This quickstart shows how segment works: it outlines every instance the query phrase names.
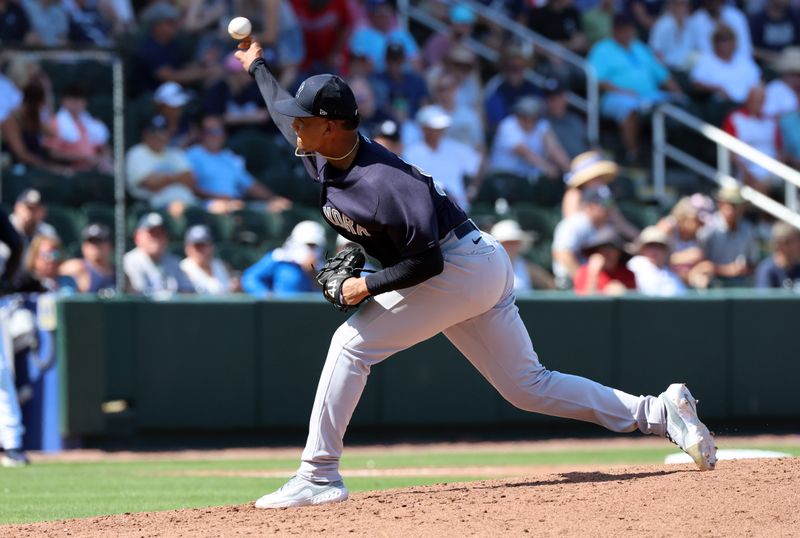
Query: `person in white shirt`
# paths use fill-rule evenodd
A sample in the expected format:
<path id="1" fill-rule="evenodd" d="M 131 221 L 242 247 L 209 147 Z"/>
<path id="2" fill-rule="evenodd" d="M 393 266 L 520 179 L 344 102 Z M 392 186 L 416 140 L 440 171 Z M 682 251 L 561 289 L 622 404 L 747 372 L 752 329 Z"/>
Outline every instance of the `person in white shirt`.
<path id="1" fill-rule="evenodd" d="M 694 37 L 694 49 L 701 53 L 710 53 L 713 48 L 713 36 L 717 27 L 721 25 L 725 25 L 732 29 L 736 37 L 735 55 L 752 59 L 753 50 L 749 24 L 746 17 L 739 9 L 723 0 L 705 0 L 702 7 L 696 10 L 689 19 L 688 25 L 689 33 Z"/>
<path id="2" fill-rule="evenodd" d="M 688 22 L 691 11 L 690 0 L 669 0 L 666 10 L 656 21 L 650 32 L 649 45 L 660 61 L 672 69 L 684 72 L 690 68 L 695 56 L 694 51 L 694 38 L 690 30 Z"/>
<path id="3" fill-rule="evenodd" d="M 643 230 L 636 242 L 634 247 L 636 255 L 628 261 L 627 268 L 635 274 L 637 286 L 637 291 L 645 295 L 666 297 L 679 295 L 685 293 L 686 288 L 682 281 L 669 267 L 671 244 L 667 234 L 655 226 L 649 226 Z"/>
<path id="4" fill-rule="evenodd" d="M 737 36 L 729 26 L 721 25 L 713 33 L 713 51 L 702 54 L 692 69 L 690 77 L 696 90 L 713 94 L 722 99 L 739 103 L 744 103 L 751 88 L 760 83 L 760 71 L 751 56 L 735 55 Z"/>
<path id="5" fill-rule="evenodd" d="M 206 295 L 223 295 L 233 292 L 232 279 L 223 261 L 214 257 L 214 243 L 212 235 L 208 227 L 203 225 L 196 225 L 189 228 L 185 236 L 185 249 L 186 257 L 180 263 L 180 267 L 194 286 L 196 293 Z"/>
<path id="6" fill-rule="evenodd" d="M 774 65 L 774 70 L 782 75 L 768 83 L 765 89 L 766 94 L 763 112 L 765 116 L 776 118 L 798 111 L 800 107 L 800 47 L 786 47 L 781 53 Z"/>
<path id="7" fill-rule="evenodd" d="M 423 139 L 405 148 L 403 158 L 433 177 L 436 184 L 456 201 L 462 209 L 468 210 L 471 198 L 476 194 L 476 178 L 481 168 L 481 155 L 473 148 L 463 143 L 445 136 L 445 131 L 451 124 L 450 116 L 438 105 L 430 105 L 422 108 L 417 114 L 417 121 L 422 129 Z M 465 182 L 468 177 L 474 180 L 468 189 Z"/>
<path id="8" fill-rule="evenodd" d="M 513 113 L 501 121 L 493 142 L 489 167 L 492 171 L 511 173 L 527 178 L 543 176 L 550 178 L 560 178 L 563 173 L 569 169 L 569 158 L 550 127 L 549 121 L 541 118 L 543 106 L 539 99 L 532 97 L 523 97 L 512 108 Z"/>

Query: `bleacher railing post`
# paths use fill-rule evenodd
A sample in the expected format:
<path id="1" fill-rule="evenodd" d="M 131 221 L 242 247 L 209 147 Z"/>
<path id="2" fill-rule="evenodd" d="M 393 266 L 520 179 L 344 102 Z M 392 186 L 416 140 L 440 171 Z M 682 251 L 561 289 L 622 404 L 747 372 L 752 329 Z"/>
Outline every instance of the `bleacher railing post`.
<path id="1" fill-rule="evenodd" d="M 730 151 L 724 146 L 718 143 L 717 144 L 717 169 L 720 177 L 731 176 Z"/>
<path id="2" fill-rule="evenodd" d="M 653 170 L 654 192 L 659 201 L 663 199 L 665 195 L 666 171 L 666 164 L 665 145 L 666 141 L 665 116 L 660 107 L 657 107 L 653 114 L 652 121 L 653 143 Z"/>
<path id="3" fill-rule="evenodd" d="M 115 221 L 115 253 L 114 260 L 116 271 L 116 291 L 121 294 L 124 290 L 125 280 L 122 260 L 124 255 L 127 241 L 125 197 L 125 156 L 124 133 L 124 80 L 123 63 L 120 57 L 115 56 L 112 64 L 113 80 L 113 86 L 112 93 L 113 97 L 114 165 Z"/>

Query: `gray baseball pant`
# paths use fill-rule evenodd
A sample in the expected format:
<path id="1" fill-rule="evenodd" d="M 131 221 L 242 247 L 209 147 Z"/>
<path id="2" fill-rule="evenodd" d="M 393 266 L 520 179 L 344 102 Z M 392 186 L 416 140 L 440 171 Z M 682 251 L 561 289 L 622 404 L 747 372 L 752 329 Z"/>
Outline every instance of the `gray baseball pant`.
<path id="1" fill-rule="evenodd" d="M 309 433 L 298 475 L 316 481 L 340 481 L 339 462 L 343 449 L 343 436 L 365 386 L 371 367 L 392 355 L 442 332 L 478 370 L 510 403 L 523 410 L 596 423 L 616 432 L 629 432 L 638 428 L 644 433 L 664 436 L 666 427 L 665 408 L 657 397 L 631 395 L 584 378 L 547 370 L 540 363 L 514 301 L 513 288 L 514 276 L 510 259 L 498 241 L 490 235 L 476 230 L 459 240 L 451 232 L 441 243 L 445 264 L 441 274 L 413 287 L 377 295 L 340 326 L 334 334 L 320 379 L 310 420 Z"/>

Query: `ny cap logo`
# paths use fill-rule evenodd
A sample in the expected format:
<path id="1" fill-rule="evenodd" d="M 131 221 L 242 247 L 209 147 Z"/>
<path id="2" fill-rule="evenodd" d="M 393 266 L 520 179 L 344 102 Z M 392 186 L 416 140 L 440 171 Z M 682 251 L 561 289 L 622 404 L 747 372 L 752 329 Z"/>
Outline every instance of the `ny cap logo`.
<path id="1" fill-rule="evenodd" d="M 324 116 L 328 115 L 327 111 L 326 111 L 323 109 L 319 109 L 319 115 Z"/>

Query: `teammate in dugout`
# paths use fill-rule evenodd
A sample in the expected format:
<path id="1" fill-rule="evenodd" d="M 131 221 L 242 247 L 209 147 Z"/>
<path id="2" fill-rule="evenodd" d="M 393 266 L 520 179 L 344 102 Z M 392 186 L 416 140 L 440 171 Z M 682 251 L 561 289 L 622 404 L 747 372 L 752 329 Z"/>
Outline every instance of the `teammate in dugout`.
<path id="1" fill-rule="evenodd" d="M 317 389 L 307 442 L 297 474 L 278 490 L 257 500 L 258 509 L 322 504 L 343 501 L 349 496 L 338 469 L 345 431 L 366 384 L 371 367 L 395 353 L 442 332 L 510 403 L 524 410 L 596 423 L 616 432 L 639 431 L 668 438 L 691 456 L 701 471 L 715 468 L 716 449 L 712 435 L 698 418 L 694 399 L 684 384 L 672 384 L 659 396 L 634 396 L 583 378 L 547 370 L 540 362 L 513 300 L 514 270 L 505 251 L 494 237 L 481 231 L 455 203 L 436 187 L 431 177 L 358 132 L 359 117 L 354 95 L 343 79 L 333 75 L 315 75 L 303 81 L 294 98 L 279 86 L 264 60 L 258 42 L 242 41 L 236 56 L 255 79 L 272 118 L 321 189 L 320 204 L 325 220 L 342 236 L 360 245 L 383 265 L 381 271 L 345 280 L 336 299 L 344 305 L 363 305 L 335 331 Z"/>

